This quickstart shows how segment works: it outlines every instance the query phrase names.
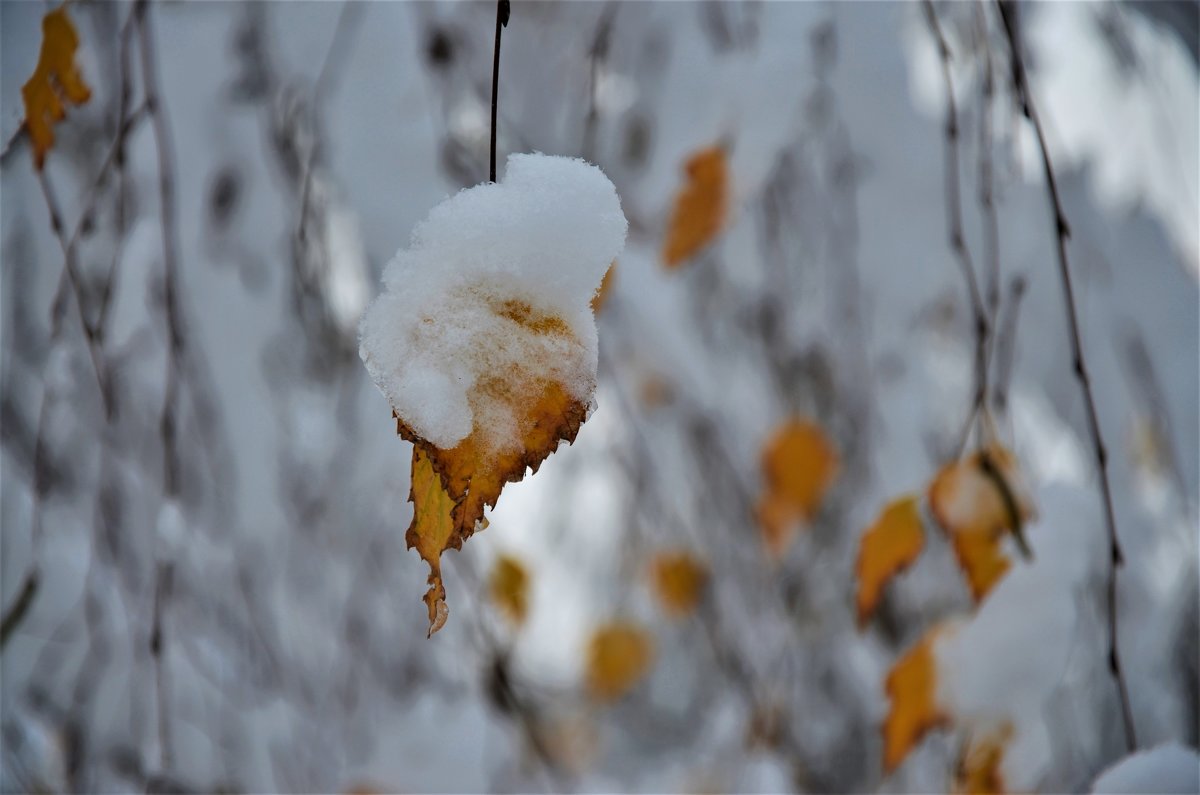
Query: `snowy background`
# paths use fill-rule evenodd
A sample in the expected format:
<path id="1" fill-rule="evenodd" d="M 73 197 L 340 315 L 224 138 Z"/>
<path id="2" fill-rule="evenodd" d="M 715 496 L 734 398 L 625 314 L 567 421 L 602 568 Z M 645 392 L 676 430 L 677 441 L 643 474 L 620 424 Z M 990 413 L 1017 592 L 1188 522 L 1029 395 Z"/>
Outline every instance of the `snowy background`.
<path id="1" fill-rule="evenodd" d="M 879 617 L 860 633 L 855 626 L 853 564 L 862 532 L 889 499 L 924 486 L 956 454 L 972 398 L 972 330 L 961 275 L 947 240 L 943 167 L 945 88 L 934 40 L 918 5 L 895 3 L 516 3 L 503 41 L 499 150 L 585 156 L 616 184 L 631 231 L 599 323 L 600 378 L 595 415 L 534 477 L 506 488 L 486 530 L 444 561 L 453 614 L 444 631 L 426 641 L 425 563 L 404 548 L 410 453 L 357 355 L 357 324 L 385 265 L 435 203 L 486 177 L 494 5 L 487 3 L 154 3 L 139 28 L 127 3 L 72 4 L 91 101 L 60 125 L 41 185 L 21 137 L 5 148 L 0 174 L 2 599 L 6 617 L 32 582 L 32 600 L 4 645 L 0 680 L 3 789 L 73 791 L 946 791 L 962 733 L 933 732 L 891 777 L 882 775 L 883 680 L 898 655 L 939 619 L 963 617 L 940 653 L 941 691 L 959 715 L 1014 724 L 1002 771 L 1013 790 L 1084 791 L 1126 752 L 1106 657 L 1106 541 L 1083 405 L 1073 376 L 1049 210 L 1035 138 L 1014 103 L 996 8 L 963 2 L 936 6 L 950 48 L 960 117 L 965 241 L 983 262 L 985 219 L 977 195 L 983 158 L 994 164 L 1002 331 L 1013 362 L 995 415 L 1031 486 L 1040 518 L 1027 530 L 1035 559 L 1015 566 L 976 613 L 947 544 L 937 541 L 890 589 Z M 1108 774 L 1108 791 L 1196 784 L 1198 685 L 1198 88 L 1194 5 L 1059 3 L 1022 8 L 1026 57 L 1065 203 L 1084 343 L 1110 460 L 1125 566 L 1118 579 L 1121 646 L 1141 748 L 1175 744 Z M 776 564 L 766 558 L 752 512 L 762 486 L 758 454 L 774 426 L 793 413 L 817 419 L 842 451 L 842 472 L 819 517 Z M 659 263 L 664 226 L 688 155 L 720 141 L 731 151 L 733 218 L 717 243 L 677 272 Z M 655 668 L 630 698 L 598 706 L 581 689 L 582 651 L 593 626 L 615 617 L 644 622 L 656 639 Z M 20 87 L 36 64 L 42 3 L 0 3 L 0 136 L 8 142 L 21 124 Z M 685 547 L 711 563 L 715 581 L 700 611 L 681 622 L 664 620 L 646 585 L 645 562 L 655 551 Z M 530 619 L 518 632 L 497 617 L 484 582 L 497 553 L 516 555 L 533 573 Z M 104 171 L 124 110 L 133 120 L 118 163 Z M 986 115 L 981 80 L 989 57 L 998 77 Z M 60 289 L 67 253 L 80 275 L 78 292 Z M 59 205 L 65 239 L 56 238 L 46 196 Z M 156 81 L 156 113 L 136 112 Z"/>

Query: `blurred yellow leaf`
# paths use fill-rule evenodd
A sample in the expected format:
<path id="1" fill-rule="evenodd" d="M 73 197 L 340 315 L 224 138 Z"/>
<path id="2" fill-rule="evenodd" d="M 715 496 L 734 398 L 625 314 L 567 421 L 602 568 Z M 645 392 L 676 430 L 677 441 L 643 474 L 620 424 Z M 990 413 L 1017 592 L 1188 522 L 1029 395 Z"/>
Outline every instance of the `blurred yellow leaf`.
<path id="1" fill-rule="evenodd" d="M 1018 470 L 1015 457 L 1003 447 L 994 446 L 945 467 L 936 476 L 929 489 L 929 501 L 933 515 L 951 540 L 976 602 L 980 601 L 1005 574 L 1011 563 L 1003 549 L 1003 539 L 1011 532 L 1019 546 L 1028 553 L 1022 526 L 1035 515 L 1032 503 Z"/>
<path id="2" fill-rule="evenodd" d="M 721 231 L 728 213 L 729 178 L 726 152 L 721 146 L 715 146 L 695 152 L 684 165 L 686 182 L 676 197 L 668 225 L 662 255 L 664 264 L 669 268 L 677 267 L 704 248 Z"/>
<path id="3" fill-rule="evenodd" d="M 586 656 L 586 686 L 589 693 L 595 699 L 608 701 L 615 700 L 629 692 L 646 674 L 653 660 L 654 654 L 653 640 L 645 630 L 635 624 L 624 622 L 614 622 L 598 627 L 594 632 L 588 644 Z"/>
<path id="4" fill-rule="evenodd" d="M 913 647 L 900 658 L 890 671 L 885 682 L 885 689 L 890 701 L 890 707 L 883 728 L 885 774 L 890 774 L 928 731 L 948 722 L 948 716 L 937 701 L 937 675 L 934 645 L 942 628 L 936 625 Z"/>
<path id="5" fill-rule="evenodd" d="M 675 398 L 675 391 L 671 383 L 663 376 L 651 373 L 645 376 L 641 381 L 639 386 L 638 395 L 642 405 L 648 410 L 654 410 L 669 405 Z"/>
<path id="6" fill-rule="evenodd" d="M 757 514 L 767 548 L 777 559 L 785 552 L 794 535 L 796 524 L 801 521 L 810 521 L 816 513 L 828 489 L 835 479 L 839 465 L 837 452 L 819 426 L 807 420 L 791 419 L 779 426 L 768 440 L 762 452 L 762 466 L 767 489 L 759 502 Z"/>
<path id="7" fill-rule="evenodd" d="M 1012 723 L 1004 722 L 995 730 L 971 739 L 956 766 L 954 791 L 966 795 L 999 795 L 1007 791 L 1001 768 L 1007 746 L 1013 735 Z"/>
<path id="8" fill-rule="evenodd" d="M 54 144 L 53 124 L 66 117 L 64 102 L 80 105 L 90 100 L 90 91 L 75 63 L 75 55 L 79 45 L 79 38 L 64 5 L 44 15 L 42 26 L 43 36 L 37 64 L 32 75 L 22 88 L 22 96 L 25 108 L 25 125 L 31 143 L 36 169 L 42 170 L 45 156 Z"/>
<path id="9" fill-rule="evenodd" d="M 875 611 L 884 588 L 891 578 L 911 564 L 923 550 L 925 539 L 916 496 L 909 495 L 890 502 L 861 539 L 856 569 L 858 582 L 857 599 L 857 622 L 861 628 Z"/>
<path id="10" fill-rule="evenodd" d="M 546 457 L 555 450 L 562 439 L 572 443 L 587 414 L 587 405 L 573 397 L 565 385 L 546 377 L 532 365 L 521 364 L 479 380 L 468 398 L 474 417 L 494 415 L 495 406 L 508 406 L 521 442 L 520 446 L 498 446 L 486 431 L 478 426 L 453 448 L 443 450 L 426 441 L 397 416 L 397 433 L 414 444 L 414 486 L 410 498 L 414 505 L 413 519 L 405 538 L 431 566 L 430 589 L 424 597 L 430 613 L 430 635 L 444 625 L 447 609 L 439 562 L 440 554 L 450 548 L 457 549 L 484 523 L 484 508 L 494 505 L 506 483 L 522 480 L 528 468 L 535 472 Z M 539 313 L 525 302 L 511 300 L 497 303 L 491 310 L 533 334 L 555 337 L 569 351 L 580 346 L 565 321 L 556 316 Z M 418 488 L 417 474 L 422 475 L 422 487 Z M 440 488 L 433 488 L 434 481 L 440 481 Z"/>
<path id="11" fill-rule="evenodd" d="M 665 612 L 671 616 L 678 617 L 687 615 L 694 611 L 700 600 L 708 583 L 709 577 L 709 568 L 687 551 L 659 553 L 651 562 L 650 569 L 651 581 L 656 595 Z"/>
<path id="12" fill-rule="evenodd" d="M 492 603 L 517 626 L 523 625 L 528 609 L 528 598 L 530 577 L 525 566 L 517 559 L 509 555 L 502 554 L 497 556 L 489 581 L 489 591 Z"/>
<path id="13" fill-rule="evenodd" d="M 593 315 L 598 315 L 602 309 L 612 289 L 613 283 L 616 277 L 615 273 L 617 261 L 613 260 L 605 274 L 596 292 L 593 296 L 590 303 Z"/>

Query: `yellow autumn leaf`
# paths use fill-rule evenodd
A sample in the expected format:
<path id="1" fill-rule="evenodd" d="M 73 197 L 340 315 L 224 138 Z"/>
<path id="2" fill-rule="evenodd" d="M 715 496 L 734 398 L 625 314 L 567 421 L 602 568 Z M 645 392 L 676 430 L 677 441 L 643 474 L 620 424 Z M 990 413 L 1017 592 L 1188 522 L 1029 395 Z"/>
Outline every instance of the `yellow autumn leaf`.
<path id="1" fill-rule="evenodd" d="M 604 701 L 616 700 L 630 691 L 647 673 L 654 658 L 654 641 L 647 632 L 639 626 L 628 622 L 613 622 L 598 627 L 591 636 L 586 650 L 586 689 L 593 698 Z"/>
<path id="2" fill-rule="evenodd" d="M 885 774 L 890 774 L 929 730 L 946 724 L 950 717 L 937 701 L 937 672 L 934 646 L 943 628 L 936 625 L 897 661 L 886 678 L 885 689 L 890 701 L 890 707 L 883 726 Z"/>
<path id="3" fill-rule="evenodd" d="M 452 448 L 443 450 L 428 442 L 397 416 L 397 433 L 414 444 L 414 475 L 423 456 L 440 482 L 440 488 L 413 488 L 414 515 L 405 539 L 414 547 L 431 566 L 430 588 L 424 599 L 429 607 L 432 634 L 444 624 L 445 596 L 439 561 L 442 551 L 459 548 L 483 520 L 485 508 L 494 506 L 505 484 L 522 480 L 528 468 L 535 472 L 562 439 L 572 443 L 587 414 L 587 406 L 569 392 L 566 386 L 547 377 L 532 366 L 518 363 L 506 370 L 479 380 L 468 399 L 475 417 L 495 416 L 495 406 L 507 406 L 520 437 L 521 446 L 497 446 L 485 428 L 476 425 L 470 434 Z M 510 300 L 492 305 L 492 311 L 531 334 L 553 337 L 561 344 L 565 355 L 573 355 L 581 347 L 562 318 L 539 313 L 525 302 Z"/>
<path id="4" fill-rule="evenodd" d="M 510 555 L 500 554 L 496 559 L 489 581 L 489 594 L 494 605 L 517 626 L 523 624 L 528 611 L 528 599 L 530 579 L 527 569 L 519 560 Z"/>
<path id="5" fill-rule="evenodd" d="M 41 171 L 46 155 L 54 143 L 53 125 L 66 117 L 64 102 L 79 105 L 88 102 L 91 92 L 75 62 L 75 55 L 79 45 L 79 38 L 64 5 L 44 15 L 42 26 L 43 36 L 37 64 L 32 75 L 23 86 L 21 91 L 25 109 L 25 125 L 31 144 L 36 168 Z"/>
<path id="6" fill-rule="evenodd" d="M 688 551 L 660 553 L 652 560 L 650 566 L 650 578 L 655 593 L 664 610 L 669 616 L 678 617 L 685 616 L 693 612 L 700 601 L 709 580 L 709 568 Z"/>
<path id="7" fill-rule="evenodd" d="M 768 440 L 762 452 L 762 466 L 766 487 L 757 509 L 757 515 L 767 549 L 776 558 L 781 557 L 793 539 L 797 523 L 810 521 L 815 515 L 827 491 L 835 479 L 840 464 L 837 452 L 820 427 L 809 421 L 793 417 L 778 427 Z"/>
<path id="8" fill-rule="evenodd" d="M 430 626 L 428 632 L 430 636 L 446 623 L 448 612 L 440 566 L 440 554 L 450 546 L 460 547 L 461 543 L 451 518 L 454 502 L 443 486 L 441 477 L 435 471 L 429 457 L 421 446 L 415 446 L 411 471 L 410 500 L 415 508 L 413 518 L 405 537 L 407 547 L 416 549 L 422 558 L 429 563 L 431 572 L 428 578 L 429 589 L 424 597 L 428 610 Z"/>
<path id="9" fill-rule="evenodd" d="M 956 765 L 954 791 L 963 795 L 997 795 L 1008 792 L 1001 769 L 1006 749 L 1013 735 L 1013 728 L 1010 722 L 1005 721 L 994 730 L 972 737 L 960 757 Z"/>
<path id="10" fill-rule="evenodd" d="M 597 290 L 593 296 L 590 303 L 593 315 L 598 315 L 603 308 L 612 289 L 613 283 L 616 277 L 615 271 L 617 263 L 614 259 L 605 274 Z"/>
<path id="11" fill-rule="evenodd" d="M 909 495 L 895 500 L 887 505 L 875 522 L 862 537 L 856 568 L 858 584 L 857 597 L 857 619 L 861 629 L 876 609 L 884 587 L 893 577 L 912 563 L 924 548 L 924 534 L 916 496 Z"/>
<path id="12" fill-rule="evenodd" d="M 993 446 L 947 466 L 939 472 L 929 487 L 929 502 L 934 517 L 950 539 L 976 602 L 980 601 L 1008 571 L 1011 563 L 1003 548 L 1003 540 L 1011 533 L 1019 546 L 1028 553 L 1023 533 L 1024 524 L 1034 516 L 1032 502 L 1020 476 L 1015 457 L 1005 447 Z"/>
<path id="13" fill-rule="evenodd" d="M 669 221 L 662 253 L 663 262 L 669 268 L 676 268 L 701 250 L 715 238 L 725 223 L 728 211 L 729 178 L 726 152 L 721 146 L 715 146 L 695 152 L 684 164 L 686 182 L 676 197 Z"/>

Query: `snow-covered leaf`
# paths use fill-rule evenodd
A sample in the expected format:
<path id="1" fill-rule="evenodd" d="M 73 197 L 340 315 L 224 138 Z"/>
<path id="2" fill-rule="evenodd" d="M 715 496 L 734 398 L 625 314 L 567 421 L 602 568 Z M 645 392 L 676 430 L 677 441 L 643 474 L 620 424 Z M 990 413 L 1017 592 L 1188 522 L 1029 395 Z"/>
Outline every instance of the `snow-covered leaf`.
<path id="1" fill-rule="evenodd" d="M 445 549 L 458 549 L 483 521 L 485 509 L 495 504 L 505 484 L 523 479 L 527 469 L 535 470 L 562 441 L 573 441 L 591 406 L 596 383 L 597 339 L 590 302 L 605 272 L 622 247 L 627 225 L 612 183 L 595 167 L 578 160 L 540 155 L 512 155 L 504 182 L 474 186 L 436 207 L 414 233 L 411 248 L 401 251 L 384 272 L 385 291 L 369 308 L 362 322 L 360 354 L 372 377 L 391 404 L 400 435 L 414 444 L 414 514 L 406 538 L 432 566 L 427 597 L 432 633 L 446 621 L 445 593 L 438 562 Z"/>
<path id="2" fill-rule="evenodd" d="M 939 472 L 929 487 L 929 503 L 936 520 L 951 540 L 958 560 L 976 601 L 980 601 L 1010 568 L 1010 561 L 1003 547 L 1003 540 L 1011 533 L 1021 548 L 1026 549 L 1023 533 L 1025 523 L 1035 516 L 1035 510 L 1012 453 L 1003 447 L 995 446 L 948 465 Z"/>

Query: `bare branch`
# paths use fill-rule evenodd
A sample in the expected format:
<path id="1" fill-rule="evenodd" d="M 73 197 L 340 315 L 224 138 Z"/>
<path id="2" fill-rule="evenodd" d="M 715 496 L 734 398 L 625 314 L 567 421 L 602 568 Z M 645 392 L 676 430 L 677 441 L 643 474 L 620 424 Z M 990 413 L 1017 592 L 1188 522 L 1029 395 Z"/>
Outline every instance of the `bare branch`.
<path id="1" fill-rule="evenodd" d="M 1119 696 L 1127 746 L 1131 753 L 1138 747 L 1128 688 L 1122 670 L 1118 638 L 1117 571 L 1124 563 L 1118 535 L 1113 497 L 1107 464 L 1108 460 L 1099 420 L 1097 407 L 1085 361 L 1067 252 L 1067 239 L 1070 234 L 1043 128 L 1028 82 L 1014 9 L 1004 0 L 996 0 L 1005 33 L 1011 49 L 1012 77 L 1022 113 L 1033 125 L 1042 162 L 1055 232 L 1057 256 L 1062 286 L 1074 374 L 1079 384 L 1086 408 L 1087 422 L 1097 466 L 1110 550 L 1110 563 L 1106 588 L 1109 625 L 1109 645 L 1108 662 Z"/>
<path id="2" fill-rule="evenodd" d="M 973 398 L 959 450 L 965 449 L 970 434 L 970 430 L 984 405 L 988 389 L 988 352 L 990 329 L 987 311 L 983 302 L 970 252 L 966 244 L 962 218 L 961 182 L 959 159 L 959 121 L 951 68 L 951 53 L 938 21 L 931 0 L 924 0 L 923 8 L 928 25 L 937 44 L 946 93 L 945 145 L 945 184 L 948 238 L 950 247 L 958 262 L 965 281 L 974 331 L 975 353 Z"/>

